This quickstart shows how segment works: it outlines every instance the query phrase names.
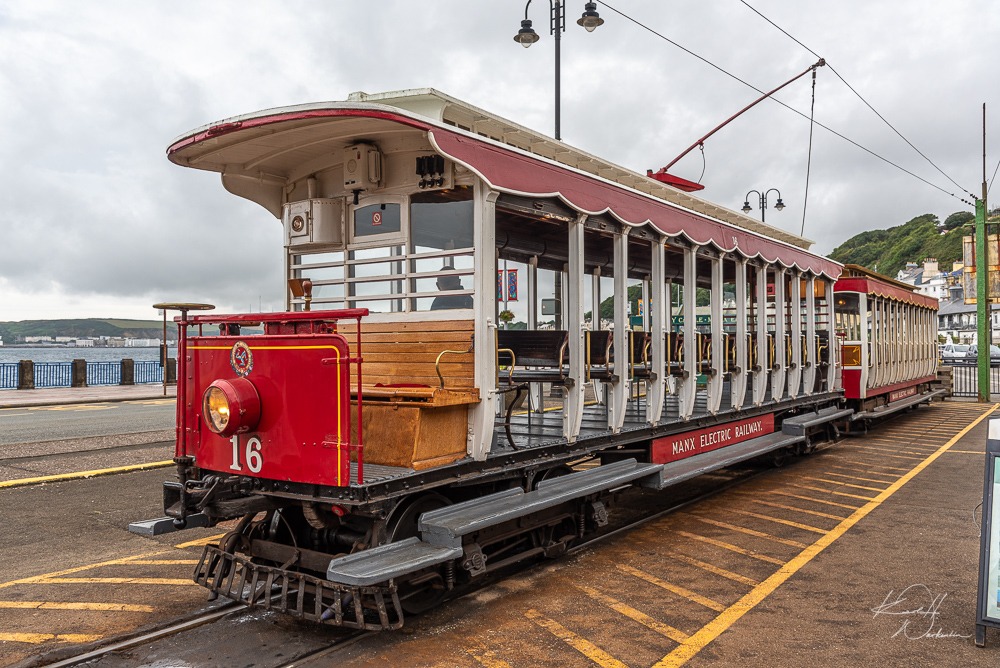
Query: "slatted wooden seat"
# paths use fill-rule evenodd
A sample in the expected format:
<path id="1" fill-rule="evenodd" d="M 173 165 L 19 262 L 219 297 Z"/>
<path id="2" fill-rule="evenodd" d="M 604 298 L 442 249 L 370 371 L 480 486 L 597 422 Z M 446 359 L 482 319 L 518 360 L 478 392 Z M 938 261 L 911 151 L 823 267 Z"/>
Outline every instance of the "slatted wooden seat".
<path id="1" fill-rule="evenodd" d="M 565 384 L 571 380 L 568 375 L 568 332 L 564 330 L 497 330 L 497 365 L 506 365 L 508 369 L 500 372 L 500 382 L 508 385 L 535 382 L 549 382 L 559 384 Z"/>
<path id="2" fill-rule="evenodd" d="M 362 415 L 365 462 L 418 469 L 442 465 L 465 456 L 468 421 L 468 407 L 480 401 L 479 389 L 474 385 L 473 320 L 419 321 L 406 320 L 397 322 L 362 322 Z M 353 324 L 339 328 L 350 343 L 352 354 L 356 354 L 356 331 Z M 356 378 L 352 377 L 352 394 L 355 404 L 358 392 Z"/>
<path id="3" fill-rule="evenodd" d="M 585 367 L 588 380 L 594 379 L 611 382 L 616 382 L 618 379 L 613 362 L 612 350 L 613 338 L 613 332 L 609 330 L 586 331 L 586 337 L 588 353 Z"/>
<path id="4" fill-rule="evenodd" d="M 656 372 L 652 370 L 651 351 L 652 338 L 648 332 L 631 331 L 629 340 L 630 354 L 630 372 L 632 377 L 638 379 L 656 379 Z"/>

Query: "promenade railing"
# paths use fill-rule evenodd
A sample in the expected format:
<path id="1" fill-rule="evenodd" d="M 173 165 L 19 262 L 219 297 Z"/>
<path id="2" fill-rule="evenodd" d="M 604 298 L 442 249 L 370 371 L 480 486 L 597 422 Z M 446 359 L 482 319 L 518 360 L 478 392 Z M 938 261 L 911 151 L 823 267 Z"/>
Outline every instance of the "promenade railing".
<path id="1" fill-rule="evenodd" d="M 86 362 L 84 370 L 82 360 L 75 362 L 0 362 L 0 390 L 9 389 L 34 389 L 81 386 L 85 374 L 86 386 L 103 386 L 129 384 L 162 384 L 164 369 L 157 360 L 135 361 L 125 359 L 117 361 Z M 176 361 L 172 358 L 168 360 L 169 366 L 167 377 L 168 384 L 176 383 Z M 77 367 L 74 372 L 74 363 Z"/>

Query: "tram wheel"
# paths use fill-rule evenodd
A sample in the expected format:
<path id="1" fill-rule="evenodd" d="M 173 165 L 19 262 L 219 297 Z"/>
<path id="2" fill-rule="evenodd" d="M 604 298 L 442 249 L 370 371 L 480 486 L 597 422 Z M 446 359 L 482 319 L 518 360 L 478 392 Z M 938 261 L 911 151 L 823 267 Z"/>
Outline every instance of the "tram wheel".
<path id="1" fill-rule="evenodd" d="M 780 448 L 772 453 L 771 458 L 772 465 L 776 468 L 782 468 L 787 461 L 789 454 L 787 448 Z"/>
<path id="2" fill-rule="evenodd" d="M 395 542 L 419 535 L 418 521 L 421 514 L 450 505 L 450 501 L 438 493 L 430 493 L 414 497 L 402 503 L 393 513 L 388 522 L 385 543 Z M 426 577 L 422 573 L 414 584 L 413 580 L 399 582 L 398 589 L 400 603 L 404 612 L 410 614 L 419 614 L 436 606 L 444 597 L 446 590 L 440 577 Z"/>

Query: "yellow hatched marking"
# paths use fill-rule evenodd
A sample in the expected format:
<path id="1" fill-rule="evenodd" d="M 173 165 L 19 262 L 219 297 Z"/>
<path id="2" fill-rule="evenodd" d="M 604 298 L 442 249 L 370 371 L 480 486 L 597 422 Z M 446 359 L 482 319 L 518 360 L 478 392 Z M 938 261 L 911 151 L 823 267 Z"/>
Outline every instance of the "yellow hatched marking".
<path id="1" fill-rule="evenodd" d="M 805 548 L 806 544 L 793 540 L 781 538 L 764 532 L 703 517 L 698 516 L 691 513 L 684 513 L 702 522 L 725 529 L 741 533 L 774 541 L 794 547 Z"/>
<path id="2" fill-rule="evenodd" d="M 659 578 L 654 575 L 636 568 L 622 564 L 618 564 L 618 569 L 623 571 L 648 582 L 713 610 L 719 611 L 724 610 L 726 606 L 713 600 L 680 586 L 670 583 Z M 683 535 L 685 532 L 678 532 Z"/>
<path id="3" fill-rule="evenodd" d="M 126 564 L 138 560 L 167 553 L 170 550 L 160 550 L 160 551 L 148 553 L 81 566 L 41 575 L 0 583 L 0 589 L 9 587 L 20 584 L 34 584 L 54 578 L 77 573 L 88 570 L 104 566 Z"/>
<path id="4" fill-rule="evenodd" d="M 488 668 L 512 668 L 508 663 L 496 657 L 495 653 L 483 647 L 478 647 L 474 648 L 466 648 L 466 652 L 480 664 Z"/>
<path id="5" fill-rule="evenodd" d="M 867 475 L 876 475 L 893 478 L 893 481 L 874 480 L 878 482 L 889 484 L 900 476 L 898 473 L 890 472 L 883 472 L 868 470 L 854 466 L 845 466 L 834 464 L 830 468 L 857 473 L 863 473 Z"/>
<path id="6" fill-rule="evenodd" d="M 867 451 L 877 453 L 881 456 L 902 459 L 919 461 L 922 459 L 919 452 L 911 452 L 904 450 L 900 450 L 888 451 L 888 448 L 869 447 L 858 445 L 852 445 L 850 449 Z M 906 453 L 904 454 L 897 454 L 899 453 Z"/>
<path id="7" fill-rule="evenodd" d="M 825 534 L 826 530 L 796 522 L 754 512 L 736 509 L 730 509 L 733 512 L 763 520 L 777 523 L 820 534 Z"/>
<path id="8" fill-rule="evenodd" d="M 785 563 L 779 559 L 774 558 L 754 552 L 726 542 L 703 536 L 682 531 L 678 531 L 677 533 L 686 537 L 713 545 L 737 553 L 756 559 L 777 565 L 781 565 Z"/>
<path id="9" fill-rule="evenodd" d="M 828 471 L 824 475 L 840 477 L 853 480 L 876 483 L 887 484 L 885 485 L 891 484 L 890 481 L 879 480 L 865 477 L 839 473 L 832 471 Z"/>
<path id="10" fill-rule="evenodd" d="M 82 643 L 93 642 L 102 638 L 102 635 L 80 634 L 53 634 L 31 633 L 4 633 L 0 632 L 0 642 L 13 642 L 31 644 L 40 644 L 48 641 L 52 641 L 72 643 Z"/>
<path id="11" fill-rule="evenodd" d="M 155 608 L 147 605 L 85 602 L 64 602 L 42 601 L 0 601 L 0 609 L 27 609 L 50 610 L 72 610 L 95 611 L 134 612 L 153 612 Z"/>
<path id="12" fill-rule="evenodd" d="M 589 596 L 619 613 L 676 642 L 682 642 L 688 638 L 687 634 L 671 626 L 661 622 L 630 606 L 602 593 L 597 590 L 581 585 L 574 585 Z"/>
<path id="13" fill-rule="evenodd" d="M 904 467 L 899 467 L 881 464 L 876 464 L 868 462 L 861 462 L 854 460 L 842 460 L 847 463 L 852 463 L 863 467 L 883 469 L 889 469 L 897 472 L 901 474 L 909 470 Z"/>
<path id="14" fill-rule="evenodd" d="M 798 512 L 839 521 L 844 520 L 843 516 L 826 513 L 819 511 L 810 510 L 788 505 L 756 499 L 752 499 L 754 503 L 761 505 L 783 509 L 795 512 Z"/>
<path id="15" fill-rule="evenodd" d="M 860 489 L 868 491 L 879 492 L 884 491 L 885 488 L 879 488 L 848 483 L 840 481 L 832 480 L 826 478 L 810 476 L 802 476 L 802 479 L 842 486 L 856 489 Z"/>
<path id="16" fill-rule="evenodd" d="M 684 664 L 752 609 L 831 544 L 874 510 L 943 454 L 955 443 L 998 408 L 1000 404 L 994 404 L 945 444 L 904 475 L 895 483 L 868 503 L 858 509 L 834 528 L 780 568 L 776 572 L 691 636 L 656 664 L 656 668 L 678 667 Z"/>
<path id="17" fill-rule="evenodd" d="M 793 483 L 789 483 L 788 486 L 801 489 L 805 489 L 818 492 L 862 500 L 866 501 L 870 501 L 873 497 L 853 494 L 845 492 L 840 492 L 818 487 Z"/>
<path id="18" fill-rule="evenodd" d="M 131 562 L 132 564 L 141 565 L 197 565 L 200 561 L 191 559 L 165 559 L 161 560 L 139 560 Z"/>
<path id="19" fill-rule="evenodd" d="M 160 405 L 171 404 L 175 403 L 175 398 L 172 397 L 168 398 L 161 399 L 141 400 L 135 400 L 124 402 L 123 403 L 131 404 L 144 405 Z"/>
<path id="20" fill-rule="evenodd" d="M 970 454 L 983 456 L 985 452 L 981 451 L 959 450 L 951 449 L 946 452 L 951 453 Z"/>
<path id="21" fill-rule="evenodd" d="M 828 500 L 814 498 L 812 497 L 795 494 L 780 490 L 772 490 L 767 493 L 817 503 L 847 509 L 853 512 L 858 507 L 850 505 Z"/>
<path id="22" fill-rule="evenodd" d="M 73 480 L 126 472 L 154 469 L 171 466 L 175 463 L 171 460 L 118 467 L 63 474 L 59 474 L 29 478 L 11 480 L 0 482 L 0 489 L 17 487 L 41 483 L 69 480 Z"/>
<path id="23" fill-rule="evenodd" d="M 628 668 L 628 666 L 597 646 L 567 629 L 557 622 L 545 616 L 532 608 L 523 613 L 534 623 L 552 634 L 589 659 L 603 668 Z"/>
<path id="24" fill-rule="evenodd" d="M 109 577 L 77 578 L 60 577 L 56 578 L 44 578 L 37 581 L 37 584 L 120 584 L 153 585 L 181 586 L 196 585 L 195 581 L 188 579 L 164 578 L 143 578 Z"/>
<path id="25" fill-rule="evenodd" d="M 699 560 L 679 553 L 670 553 L 670 557 L 674 559 L 702 569 L 706 571 L 737 582 L 751 586 L 755 586 L 760 583 L 755 580 Z"/>
<path id="26" fill-rule="evenodd" d="M 175 545 L 174 546 L 175 548 L 182 549 L 189 547 L 202 546 L 212 543 L 216 543 L 226 534 L 219 534 L 204 538 L 198 539 Z"/>

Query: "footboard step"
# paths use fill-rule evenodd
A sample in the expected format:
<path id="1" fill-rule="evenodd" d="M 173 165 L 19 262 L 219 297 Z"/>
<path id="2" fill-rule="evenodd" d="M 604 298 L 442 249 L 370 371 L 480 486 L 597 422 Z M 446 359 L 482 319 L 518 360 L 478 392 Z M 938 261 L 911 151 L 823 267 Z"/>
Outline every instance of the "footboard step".
<path id="1" fill-rule="evenodd" d="M 422 541 L 418 538 L 412 537 L 401 541 L 336 558 L 330 561 L 327 571 L 327 579 L 334 582 L 355 586 L 369 586 L 440 564 L 462 555 L 463 551 L 461 547 L 443 547 L 431 545 Z"/>
<path id="2" fill-rule="evenodd" d="M 520 518 L 592 494 L 622 486 L 646 478 L 658 477 L 662 468 L 660 464 L 637 463 L 634 458 L 539 482 L 536 490 L 525 493 L 520 489 L 508 490 L 425 513 L 420 517 L 419 528 L 423 539 L 433 545 L 460 548 L 463 536 L 472 532 Z"/>

